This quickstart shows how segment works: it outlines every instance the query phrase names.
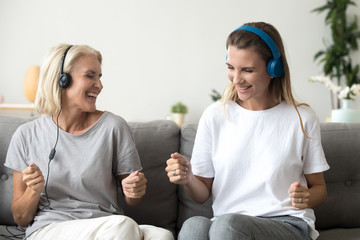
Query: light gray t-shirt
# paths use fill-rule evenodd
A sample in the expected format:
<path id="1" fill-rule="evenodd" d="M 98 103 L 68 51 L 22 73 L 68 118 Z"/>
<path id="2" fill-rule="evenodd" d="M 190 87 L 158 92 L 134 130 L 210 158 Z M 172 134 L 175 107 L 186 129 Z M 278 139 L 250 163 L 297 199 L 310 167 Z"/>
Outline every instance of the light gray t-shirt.
<path id="1" fill-rule="evenodd" d="M 104 112 L 95 124 L 85 132 L 78 135 L 74 135 L 59 129 L 59 138 L 54 159 L 50 163 L 50 169 L 48 178 L 47 193 L 50 203 L 50 207 L 43 207 L 48 204 L 45 195 L 45 191 L 41 194 L 39 209 L 32 224 L 26 229 L 26 237 L 44 225 L 57 221 L 92 218 L 114 214 L 124 214 L 118 203 L 117 185 L 119 182 L 116 176 L 130 173 L 137 170 L 141 170 L 140 160 L 135 145 L 131 130 L 124 119 L 109 112 Z M 32 162 L 39 166 L 46 180 L 48 170 L 49 154 L 55 143 L 57 127 L 50 116 L 44 116 L 19 127 L 13 135 L 6 158 L 5 166 L 17 171 L 21 172 Z"/>

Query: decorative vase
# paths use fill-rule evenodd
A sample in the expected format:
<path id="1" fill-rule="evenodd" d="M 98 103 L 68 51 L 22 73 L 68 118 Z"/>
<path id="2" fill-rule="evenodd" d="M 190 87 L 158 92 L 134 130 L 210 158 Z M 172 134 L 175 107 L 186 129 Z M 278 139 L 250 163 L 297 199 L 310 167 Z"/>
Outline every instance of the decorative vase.
<path id="1" fill-rule="evenodd" d="M 347 123 L 354 122 L 360 122 L 360 111 L 355 109 L 354 105 L 355 101 L 356 100 L 346 99 L 341 99 L 341 108 L 339 109 L 332 110 L 331 116 L 332 120 L 332 122 L 343 122 Z"/>
<path id="2" fill-rule="evenodd" d="M 184 115 L 186 114 L 178 113 L 173 113 L 173 119 L 179 127 L 184 123 Z"/>
<path id="3" fill-rule="evenodd" d="M 24 92 L 26 97 L 30 102 L 34 102 L 36 97 L 36 94 L 38 86 L 38 82 L 40 71 L 40 66 L 29 66 L 29 67 L 26 73 L 24 81 Z"/>

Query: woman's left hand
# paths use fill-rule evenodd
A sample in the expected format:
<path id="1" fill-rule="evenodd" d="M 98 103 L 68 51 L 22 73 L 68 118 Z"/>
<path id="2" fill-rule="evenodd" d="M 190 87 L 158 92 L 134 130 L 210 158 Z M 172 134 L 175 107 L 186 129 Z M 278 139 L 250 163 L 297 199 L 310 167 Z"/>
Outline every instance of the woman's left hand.
<path id="1" fill-rule="evenodd" d="M 288 192 L 291 199 L 292 205 L 293 206 L 300 209 L 304 209 L 309 207 L 308 204 L 310 201 L 311 194 L 307 186 L 299 184 L 301 183 L 299 182 L 295 182 L 289 187 Z"/>
<path id="2" fill-rule="evenodd" d="M 130 199 L 140 199 L 144 197 L 146 192 L 146 184 L 147 180 L 144 175 L 144 174 L 138 171 L 135 171 L 121 181 L 123 192 L 125 196 L 126 197 Z"/>

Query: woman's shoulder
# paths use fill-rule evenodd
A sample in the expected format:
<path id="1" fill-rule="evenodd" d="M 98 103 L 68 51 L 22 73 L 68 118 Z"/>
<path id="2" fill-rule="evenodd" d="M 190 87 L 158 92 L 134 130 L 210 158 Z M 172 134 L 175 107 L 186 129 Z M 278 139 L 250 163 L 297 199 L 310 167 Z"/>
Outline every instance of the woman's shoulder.
<path id="1" fill-rule="evenodd" d="M 225 111 L 227 112 L 231 112 L 236 108 L 238 107 L 236 103 L 232 101 L 228 101 L 224 103 L 222 102 L 218 101 L 214 103 L 213 103 L 206 108 L 204 112 L 204 113 L 218 116 L 220 115 L 224 115 Z"/>
<path id="2" fill-rule="evenodd" d="M 31 139 L 35 134 L 38 135 L 45 133 L 48 133 L 49 125 L 50 127 L 51 121 L 50 123 L 51 117 L 47 115 L 45 116 L 31 118 L 24 120 L 24 122 L 20 124 L 14 132 L 12 136 L 12 139 Z"/>
<path id="3" fill-rule="evenodd" d="M 221 108 L 222 104 L 222 103 L 218 101 L 216 102 L 215 102 L 206 107 L 204 112 L 212 112 L 216 111 L 215 112 L 219 110 Z"/>
<path id="4" fill-rule="evenodd" d="M 316 113 L 311 107 L 310 105 L 302 103 L 298 103 L 296 107 L 298 112 L 296 112 L 296 110 L 294 106 L 288 103 L 283 102 L 285 103 L 282 103 L 283 108 L 286 108 L 286 112 L 283 112 L 283 114 L 286 114 L 287 118 L 282 118 L 289 122 L 297 123 L 299 120 L 299 114 L 303 125 L 306 130 L 315 128 L 313 127 L 319 125 L 319 119 Z"/>
<path id="5" fill-rule="evenodd" d="M 114 128 L 121 129 L 125 128 L 128 129 L 129 127 L 129 126 L 126 120 L 122 117 L 114 113 L 108 111 L 104 111 L 102 115 L 99 120 L 99 124 L 100 122 L 102 126 L 107 127 L 114 129 Z"/>
<path id="6" fill-rule="evenodd" d="M 203 112 L 202 117 L 204 119 L 211 119 L 218 118 L 223 112 L 224 106 L 222 102 L 217 101 L 217 102 L 210 104 L 212 105 L 207 106 Z"/>
<path id="7" fill-rule="evenodd" d="M 305 103 L 297 103 L 296 107 L 299 112 L 304 121 L 305 120 L 317 119 L 317 116 L 315 112 L 311 107 L 311 106 Z M 288 115 L 292 113 L 292 115 L 297 116 L 299 116 L 298 115 L 294 106 L 291 104 L 284 101 L 277 106 L 277 108 L 279 113 L 282 114 L 286 114 Z"/>
<path id="8" fill-rule="evenodd" d="M 26 131 L 31 130 L 36 128 L 43 128 L 44 126 L 48 126 L 51 122 L 51 116 L 49 115 L 45 115 L 45 116 L 30 118 L 26 120 L 25 121 L 23 124 L 19 125 L 18 129 L 16 130 L 21 131 Z M 37 130 L 39 129 L 35 129 Z"/>
<path id="9" fill-rule="evenodd" d="M 127 121 L 122 117 L 121 116 L 109 111 L 104 111 L 102 115 L 102 117 L 108 121 L 111 121 L 119 123 L 121 122 L 122 123 L 127 123 Z"/>
<path id="10" fill-rule="evenodd" d="M 208 106 L 204 111 L 201 117 L 200 122 L 206 122 L 208 126 L 209 125 L 213 125 L 214 127 L 218 127 L 223 124 L 227 122 L 227 120 L 235 119 L 239 110 L 239 106 L 235 102 L 231 101 L 228 101 L 224 103 L 219 101 Z"/>
<path id="11" fill-rule="evenodd" d="M 305 121 L 318 121 L 318 117 L 316 113 L 312 107 L 310 105 L 302 103 L 297 106 L 300 114 L 304 122 Z"/>

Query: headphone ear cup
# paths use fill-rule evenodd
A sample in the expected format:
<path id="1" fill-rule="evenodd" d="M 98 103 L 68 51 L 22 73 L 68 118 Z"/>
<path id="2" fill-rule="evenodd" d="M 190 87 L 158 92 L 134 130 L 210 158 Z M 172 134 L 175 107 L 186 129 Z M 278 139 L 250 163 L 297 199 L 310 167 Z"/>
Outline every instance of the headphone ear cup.
<path id="1" fill-rule="evenodd" d="M 277 59 L 271 58 L 267 65 L 267 70 L 269 75 L 275 78 L 276 78 L 280 77 L 284 75 L 284 69 L 283 62 L 281 58 Z"/>
<path id="2" fill-rule="evenodd" d="M 71 78 L 70 74 L 66 73 L 64 73 L 60 75 L 59 83 L 60 87 L 64 89 L 68 87 L 69 86 L 71 82 Z"/>

